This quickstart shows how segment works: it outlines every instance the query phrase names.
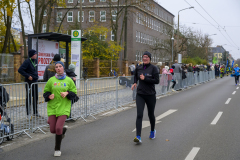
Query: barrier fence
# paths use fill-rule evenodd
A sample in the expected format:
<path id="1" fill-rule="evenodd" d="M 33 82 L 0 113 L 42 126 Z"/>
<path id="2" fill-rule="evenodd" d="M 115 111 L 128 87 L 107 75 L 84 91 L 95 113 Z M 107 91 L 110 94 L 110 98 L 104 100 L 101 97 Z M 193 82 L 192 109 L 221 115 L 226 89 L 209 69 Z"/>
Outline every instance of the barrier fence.
<path id="1" fill-rule="evenodd" d="M 6 84 L 0 85 L 0 90 L 6 89 L 6 92 L 1 91 L 1 102 L 5 102 L 4 97 L 6 99 L 7 95 L 9 95 L 9 101 L 5 104 L 0 102 L 0 106 L 2 111 L 1 115 L 0 136 L 0 145 L 4 138 L 10 139 L 14 136 L 18 136 L 25 134 L 31 138 L 30 134 L 39 131 L 45 134 L 45 133 L 42 129 L 48 126 L 47 119 L 48 121 L 47 110 L 47 102 L 44 101 L 43 94 L 46 82 L 37 82 L 39 83 L 34 83 L 29 86 L 27 83 L 22 83 Z M 80 99 L 76 102 L 72 102 L 71 112 L 70 116 L 67 120 L 72 120 L 82 119 L 87 122 L 86 118 L 90 116 L 94 118 L 97 114 L 105 112 L 113 109 L 120 110 L 124 109 L 124 105 L 131 103 L 136 99 L 136 89 L 131 90 L 131 87 L 134 82 L 133 76 L 129 76 L 127 77 L 108 77 L 102 78 L 82 79 L 76 80 L 77 94 Z M 171 75 L 159 75 L 160 83 L 155 85 L 156 92 L 156 96 L 162 95 L 177 90 L 183 89 L 187 87 L 206 82 L 215 79 L 215 71 L 210 71 L 206 72 L 187 73 L 185 79 L 182 79 L 182 75 L 178 73 Z M 176 82 L 174 89 L 172 88 L 174 81 Z"/>

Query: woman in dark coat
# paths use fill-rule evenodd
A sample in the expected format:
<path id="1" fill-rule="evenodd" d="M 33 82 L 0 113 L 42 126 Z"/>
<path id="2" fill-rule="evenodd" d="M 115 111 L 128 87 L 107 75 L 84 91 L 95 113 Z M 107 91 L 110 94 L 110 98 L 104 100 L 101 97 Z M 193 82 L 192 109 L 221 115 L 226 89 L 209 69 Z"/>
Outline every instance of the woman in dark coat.
<path id="1" fill-rule="evenodd" d="M 219 77 L 220 71 L 218 64 L 217 66 L 216 64 L 215 69 L 215 74 L 216 78 Z"/>

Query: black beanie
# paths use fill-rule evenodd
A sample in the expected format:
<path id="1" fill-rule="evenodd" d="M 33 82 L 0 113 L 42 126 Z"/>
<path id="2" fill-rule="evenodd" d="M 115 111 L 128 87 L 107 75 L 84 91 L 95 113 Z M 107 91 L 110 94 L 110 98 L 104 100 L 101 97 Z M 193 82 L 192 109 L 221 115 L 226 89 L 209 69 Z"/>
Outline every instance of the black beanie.
<path id="1" fill-rule="evenodd" d="M 32 49 L 30 49 L 28 53 L 30 58 L 34 55 L 38 53 L 34 50 Z"/>
<path id="2" fill-rule="evenodd" d="M 143 55 L 143 56 L 146 55 L 150 58 L 151 61 L 151 53 L 147 51 L 145 51 Z"/>
<path id="3" fill-rule="evenodd" d="M 60 61 L 61 57 L 60 58 L 60 54 L 55 54 L 53 60 L 53 61 L 58 62 L 56 61 Z"/>

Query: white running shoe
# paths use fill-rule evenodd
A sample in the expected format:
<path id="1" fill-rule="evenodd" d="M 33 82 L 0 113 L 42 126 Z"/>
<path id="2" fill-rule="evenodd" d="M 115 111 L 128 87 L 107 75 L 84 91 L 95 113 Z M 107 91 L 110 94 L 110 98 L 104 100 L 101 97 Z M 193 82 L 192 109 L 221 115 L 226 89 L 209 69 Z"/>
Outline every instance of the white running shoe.
<path id="1" fill-rule="evenodd" d="M 61 155 L 61 151 L 55 151 L 54 153 L 54 157 L 60 157 Z"/>

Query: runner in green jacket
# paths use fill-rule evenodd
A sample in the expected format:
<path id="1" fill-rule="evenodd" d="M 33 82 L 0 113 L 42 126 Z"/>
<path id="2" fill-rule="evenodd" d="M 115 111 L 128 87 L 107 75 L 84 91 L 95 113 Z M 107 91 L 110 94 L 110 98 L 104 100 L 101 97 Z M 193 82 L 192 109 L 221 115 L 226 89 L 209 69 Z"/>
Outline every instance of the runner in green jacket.
<path id="1" fill-rule="evenodd" d="M 59 61 L 55 63 L 55 68 L 56 72 L 55 76 L 50 78 L 46 84 L 45 88 L 44 89 L 44 95 L 43 95 L 45 99 L 48 103 L 47 105 L 48 123 L 50 125 L 50 129 L 51 133 L 56 134 L 56 139 L 54 156 L 61 156 L 60 145 L 61 147 L 61 142 L 65 135 L 67 128 L 68 127 L 63 127 L 65 122 L 65 121 L 70 114 L 71 104 L 71 100 L 75 99 L 77 95 L 77 90 L 75 85 L 71 78 L 67 77 L 65 72 L 64 74 L 64 64 L 60 61 Z"/>

